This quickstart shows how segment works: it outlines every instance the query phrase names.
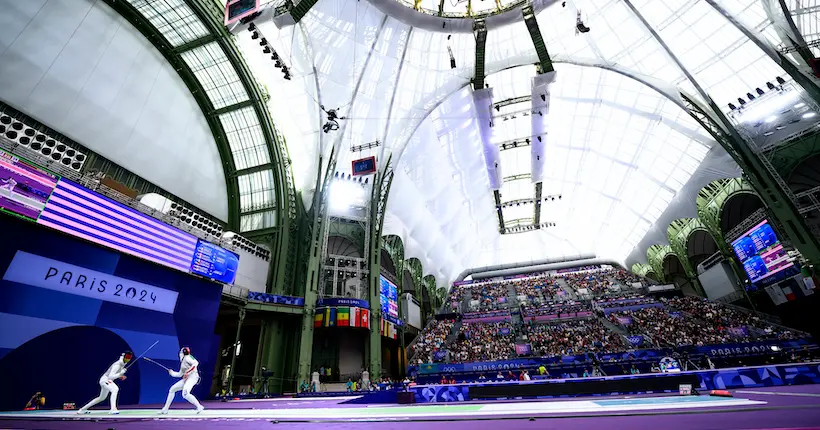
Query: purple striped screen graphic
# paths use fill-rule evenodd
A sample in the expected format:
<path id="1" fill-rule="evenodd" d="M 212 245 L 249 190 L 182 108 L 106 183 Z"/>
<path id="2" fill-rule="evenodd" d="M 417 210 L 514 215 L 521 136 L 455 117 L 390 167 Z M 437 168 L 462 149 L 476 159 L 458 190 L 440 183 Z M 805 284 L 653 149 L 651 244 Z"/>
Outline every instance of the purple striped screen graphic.
<path id="1" fill-rule="evenodd" d="M 196 237 L 165 224 L 139 212 L 84 188 L 62 178 L 58 183 L 46 205 L 38 218 L 37 223 L 60 231 L 155 263 L 186 272 L 190 271 L 197 242 Z"/>

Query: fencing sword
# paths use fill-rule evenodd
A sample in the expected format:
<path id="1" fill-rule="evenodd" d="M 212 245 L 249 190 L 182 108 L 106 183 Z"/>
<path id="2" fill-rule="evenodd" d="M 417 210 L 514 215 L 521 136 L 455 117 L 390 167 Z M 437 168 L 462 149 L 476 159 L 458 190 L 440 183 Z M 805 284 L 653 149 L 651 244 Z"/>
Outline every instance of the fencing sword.
<path id="1" fill-rule="evenodd" d="M 149 358 L 145 357 L 144 360 L 153 363 L 166 370 L 168 371 L 172 370 L 163 365 Z"/>
<path id="2" fill-rule="evenodd" d="M 135 363 L 141 358 L 143 358 L 159 341 L 157 340 L 146 350 L 139 356 L 125 367 L 126 370 Z"/>

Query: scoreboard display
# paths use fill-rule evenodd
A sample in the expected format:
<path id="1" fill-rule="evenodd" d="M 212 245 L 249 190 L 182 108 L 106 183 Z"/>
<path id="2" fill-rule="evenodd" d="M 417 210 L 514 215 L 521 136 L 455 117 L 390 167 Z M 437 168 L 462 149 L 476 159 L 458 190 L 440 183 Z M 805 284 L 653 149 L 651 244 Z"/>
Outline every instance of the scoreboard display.
<path id="1" fill-rule="evenodd" d="M 774 230 L 767 220 L 764 220 L 732 242 L 733 249 L 748 276 L 751 283 L 750 290 L 755 290 L 767 285 L 777 282 L 795 274 L 799 270 L 779 240 Z"/>

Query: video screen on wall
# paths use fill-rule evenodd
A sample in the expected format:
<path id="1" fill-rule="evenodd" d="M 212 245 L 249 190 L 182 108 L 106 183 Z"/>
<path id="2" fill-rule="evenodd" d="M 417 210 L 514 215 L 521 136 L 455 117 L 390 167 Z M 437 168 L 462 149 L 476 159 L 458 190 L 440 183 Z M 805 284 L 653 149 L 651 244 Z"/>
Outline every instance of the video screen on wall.
<path id="1" fill-rule="evenodd" d="M 398 319 L 398 290 L 397 286 L 388 280 L 382 275 L 380 275 L 380 294 L 381 310 L 383 315 L 389 315 Z"/>
<path id="2" fill-rule="evenodd" d="M 787 251 L 780 242 L 775 232 L 767 220 L 763 220 L 731 243 L 733 248 L 752 284 L 746 288 L 753 291 L 799 273 L 799 269 L 788 255 Z"/>
<path id="3" fill-rule="evenodd" d="M 60 177 L 27 161 L 0 150 L 0 211 L 30 220 L 36 220 L 45 206 Z"/>
<path id="4" fill-rule="evenodd" d="M 199 361 L 202 381 L 211 381 L 219 344 L 214 328 L 221 298 L 221 286 L 186 273 L 168 268 L 73 237 L 15 217 L 0 216 L 0 224 L 5 240 L 0 243 L 0 328 L 0 372 L 6 385 L 0 399 L 0 410 L 20 410 L 34 392 L 41 391 L 47 398 L 46 409 L 61 408 L 64 402 L 72 402 L 79 406 L 97 396 L 100 390 L 97 380 L 126 349 L 140 355 L 148 349 L 146 357 L 169 368 L 179 368 L 178 350 L 187 345 Z M 169 386 L 177 380 L 156 364 L 138 360 L 128 371 L 128 380 L 119 381 L 119 405 L 164 402 Z M 20 369 L 46 369 L 54 365 L 57 350 L 62 372 L 25 372 Z M 201 398 L 210 394 L 210 383 L 200 383 L 193 392 Z"/>
<path id="5" fill-rule="evenodd" d="M 234 283 L 239 264 L 239 256 L 231 251 L 205 241 L 88 189 L 62 177 L 48 191 L 49 197 L 44 198 L 35 217 L 22 216 L 39 224 L 88 241 L 168 267 L 188 273 L 192 273 L 228 284 Z"/>

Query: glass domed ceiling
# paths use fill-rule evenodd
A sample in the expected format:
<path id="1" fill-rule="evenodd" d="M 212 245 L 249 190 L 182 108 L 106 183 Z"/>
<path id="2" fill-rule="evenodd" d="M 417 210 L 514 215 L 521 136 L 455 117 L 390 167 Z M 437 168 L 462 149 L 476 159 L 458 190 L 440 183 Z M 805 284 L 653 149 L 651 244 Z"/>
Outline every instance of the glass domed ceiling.
<path id="1" fill-rule="evenodd" d="M 528 2 L 527 0 L 395 0 L 406 6 L 427 14 L 445 17 L 477 17 L 486 16 L 505 11 Z"/>
<path id="2" fill-rule="evenodd" d="M 489 146 L 535 138 L 533 115 L 525 116 L 532 99 L 539 57 L 524 18 L 511 12 L 503 22 L 487 22 L 486 44 L 480 49 L 474 31 L 453 31 L 457 25 L 414 25 L 414 2 L 404 9 L 394 0 L 319 0 L 296 25 L 256 22 L 259 31 L 291 72 L 288 81 L 249 31 L 237 32 L 238 41 L 256 75 L 273 94 L 269 106 L 287 141 L 296 184 L 309 208 L 319 173 L 349 175 L 352 160 L 374 155 L 380 169 L 389 161 L 394 173 L 382 233 L 400 236 L 407 258 L 419 258 L 425 271 L 445 286 L 469 268 L 594 256 L 631 265 L 633 255 L 644 256 L 649 245 L 668 242 L 666 229 L 672 219 L 697 215 L 693 208 L 698 189 L 714 179 L 738 175 L 737 166 L 687 112 L 681 94 L 703 105 L 710 99 L 725 115 L 736 99 L 778 77 L 789 79 L 773 49 L 782 39 L 758 0 L 585 0 L 532 2 L 538 27 L 556 71 L 549 114 L 536 116 L 547 133 L 541 196 L 563 195 L 542 205 L 540 223 L 551 223 L 549 228 L 501 235 L 501 225 L 513 227 L 535 223 L 532 206 L 508 205 L 498 211 L 481 142 L 482 129 L 471 83 L 477 69 L 476 58 L 484 60 L 484 81 L 495 94 L 495 103 L 510 102 L 492 111 L 496 129 Z M 529 148 L 502 149 L 498 163 L 502 171 L 501 203 L 512 203 L 535 196 Z M 472 0 L 472 11 L 518 8 L 514 1 Z M 328 117 L 322 106 L 345 117 L 335 131 L 322 131 Z M 467 12 L 468 3 L 445 0 L 445 13 Z M 576 33 L 576 20 L 579 9 L 590 32 Z M 436 0 L 421 0 L 418 6 L 438 12 Z M 327 165 L 332 153 L 336 163 Z"/>

